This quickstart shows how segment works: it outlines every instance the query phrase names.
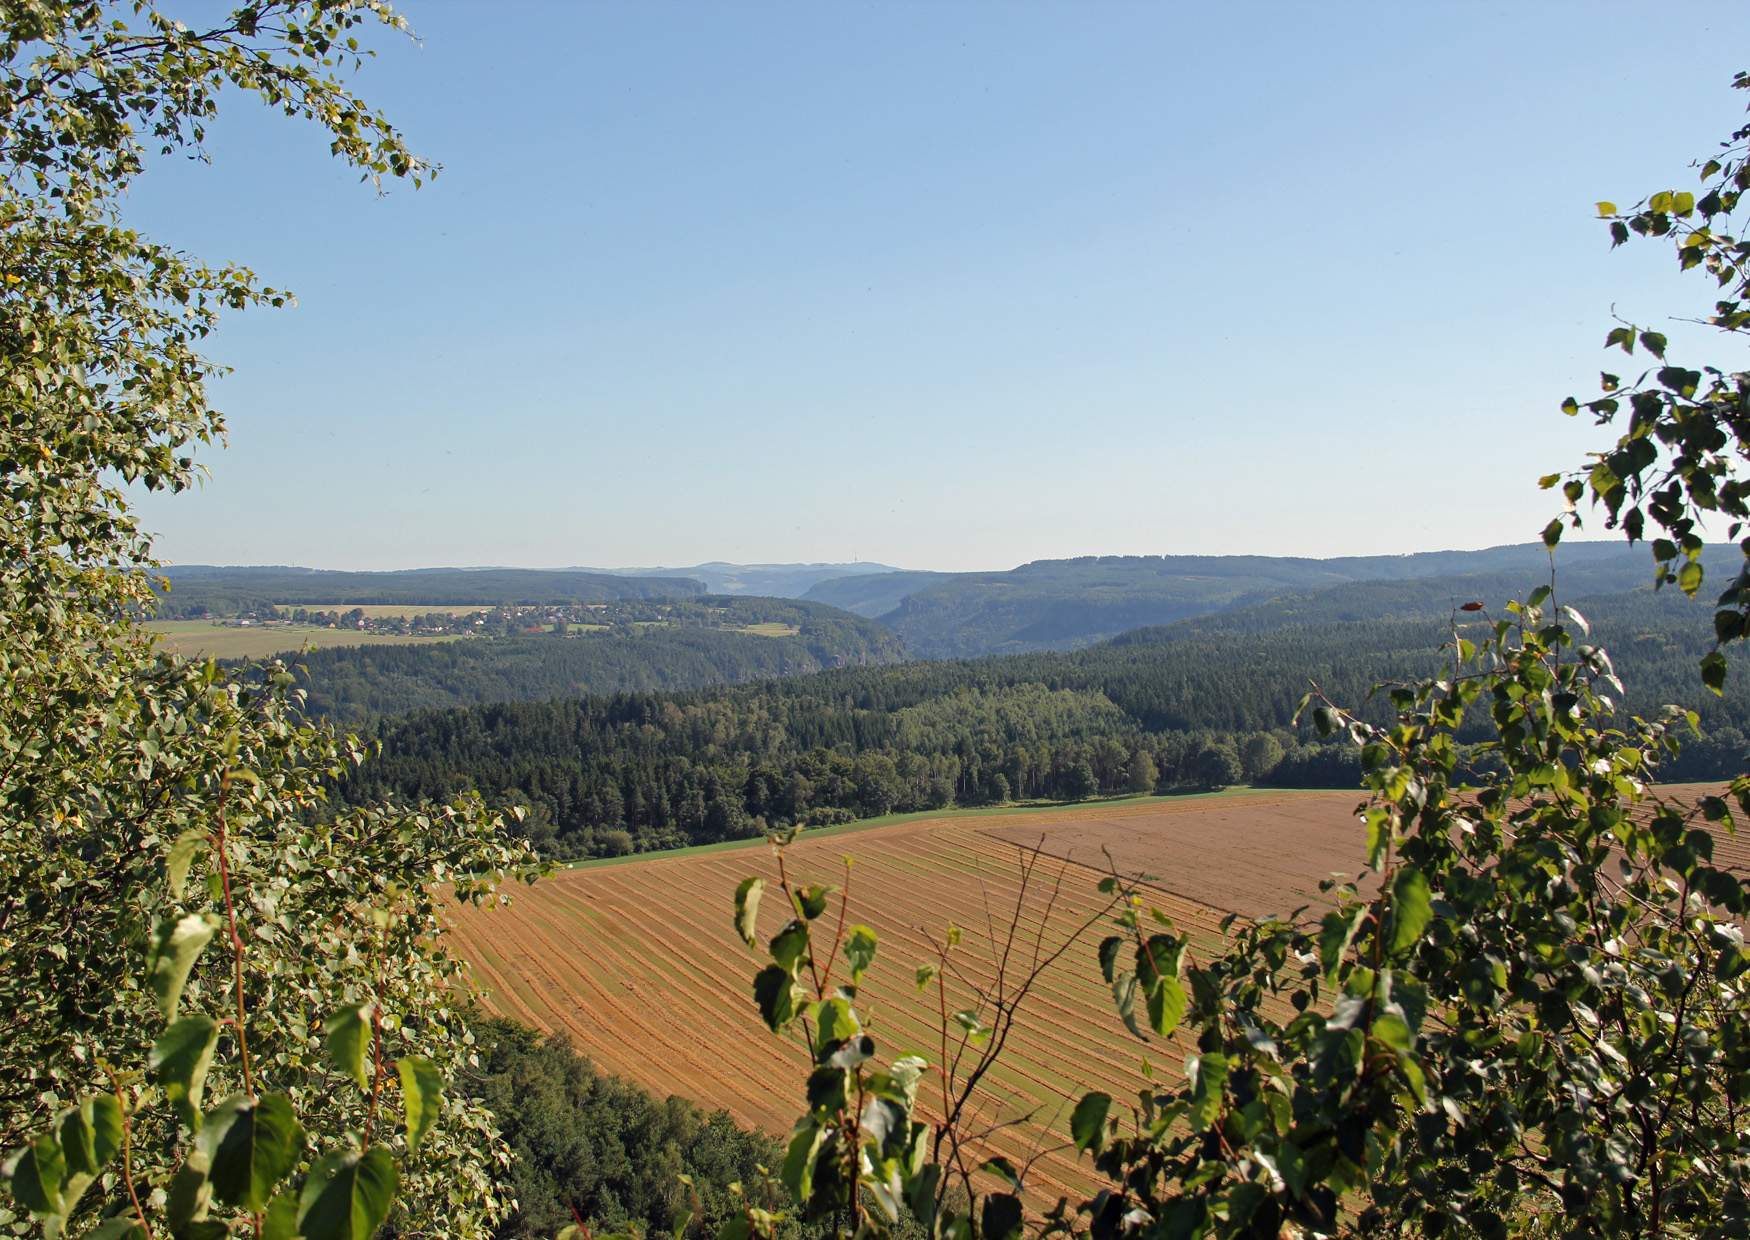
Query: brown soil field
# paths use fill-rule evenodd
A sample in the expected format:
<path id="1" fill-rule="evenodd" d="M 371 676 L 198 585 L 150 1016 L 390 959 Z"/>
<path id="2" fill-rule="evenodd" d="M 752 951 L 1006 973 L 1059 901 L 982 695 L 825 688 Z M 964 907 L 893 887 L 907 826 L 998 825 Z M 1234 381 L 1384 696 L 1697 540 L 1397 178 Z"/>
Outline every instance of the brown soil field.
<path id="1" fill-rule="evenodd" d="M 1353 879 L 1364 863 L 1364 835 L 1354 813 L 1362 798 L 1355 792 L 1291 792 L 1232 799 L 1162 800 L 1067 816 L 1043 829 L 1024 819 L 988 831 L 996 837 L 1025 847 L 1040 844 L 1047 853 L 1102 870 L 1113 864 L 1121 873 L 1144 877 L 1151 886 L 1229 912 L 1251 915 L 1283 913 L 1320 901 L 1319 882 L 1337 873 Z"/>
<path id="2" fill-rule="evenodd" d="M 1334 876 L 1354 880 L 1364 862 L 1362 829 L 1354 813 L 1363 800 L 1357 792 L 1261 793 L 1241 799 L 1194 800 L 1175 813 L 1171 801 L 1121 805 L 1103 813 L 1096 809 L 1071 815 L 1041 831 L 1024 820 L 988 830 L 994 836 L 1103 870 L 1115 865 L 1122 874 L 1144 877 L 1152 887 L 1241 915 L 1284 914 L 1328 899 L 1318 890 L 1321 881 Z M 1724 867 L 1750 872 L 1750 832 L 1738 836 L 1716 833 L 1715 861 Z M 1722 791 L 1722 784 L 1663 785 L 1660 796 L 1685 803 Z"/>
<path id="3" fill-rule="evenodd" d="M 786 854 L 792 882 L 842 885 L 845 855 L 852 856 L 849 921 L 874 927 L 881 945 L 858 1001 L 883 1063 L 912 1050 L 940 1061 L 935 990 L 920 995 L 912 978 L 952 919 L 963 928 L 948 1010 L 976 1005 L 972 987 L 988 985 L 995 974 L 991 922 L 1000 933 L 1017 904 L 1020 860 L 1035 845 L 1046 855 L 1020 908 L 1022 957 L 1043 928 L 1045 942 L 1061 938 L 1102 908 L 1103 846 L 1123 872 L 1147 874 L 1154 904 L 1197 940 L 1213 945 L 1226 912 L 1286 911 L 1317 899 L 1317 882 L 1333 871 L 1357 871 L 1363 845 L 1353 792 L 1282 793 L 1229 797 L 1146 800 L 1010 816 L 961 814 L 800 840 Z M 758 930 L 766 938 L 781 924 L 776 865 L 768 848 L 755 846 L 572 869 L 516 894 L 510 907 L 455 912 L 449 948 L 469 961 L 486 1007 L 535 1027 L 565 1034 L 604 1070 L 635 1080 L 662 1097 L 675 1093 L 781 1136 L 801 1111 L 809 1058 L 799 1042 L 770 1035 L 758 1018 L 749 987 L 763 956 L 744 949 L 732 927 L 732 893 L 741 878 L 758 874 L 769 886 Z M 984 1118 L 1030 1118 L 989 1138 L 977 1157 L 1003 1153 L 1018 1165 L 1038 1154 L 1027 1187 L 1035 1204 L 1088 1186 L 1091 1168 L 1066 1148 L 1069 1112 L 1083 1091 L 1103 1088 L 1121 1102 L 1136 1095 L 1145 1059 L 1161 1077 L 1178 1078 L 1189 1043 L 1183 1036 L 1140 1043 L 1118 1020 L 1095 957 L 1103 926 L 1096 925 L 1042 976 L 989 1083 Z M 1721 836 L 1718 862 L 1750 863 L 1748 841 Z M 920 1095 L 926 1114 L 939 1112 L 939 1089 L 928 1077 Z M 1059 894 L 1042 928 L 1054 884 Z"/>

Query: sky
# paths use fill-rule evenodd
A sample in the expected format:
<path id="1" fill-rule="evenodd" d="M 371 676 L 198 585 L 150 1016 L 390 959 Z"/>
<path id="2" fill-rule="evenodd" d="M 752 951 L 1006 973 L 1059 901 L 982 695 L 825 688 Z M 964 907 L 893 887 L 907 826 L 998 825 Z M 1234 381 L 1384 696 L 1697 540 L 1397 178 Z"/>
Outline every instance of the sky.
<path id="1" fill-rule="evenodd" d="M 1554 510 L 1534 481 L 1605 445 L 1604 431 L 1558 412 L 1563 396 L 1593 394 L 1612 313 L 1695 340 L 1677 319 L 1706 312 L 1711 289 L 1651 243 L 1611 252 L 1592 204 L 1695 183 L 1691 165 L 1743 119 L 1746 94 L 1729 88 L 1746 29 L 1731 6 L 1585 3 L 1247 4 L 689 4 L 428 0 L 403 5 L 421 40 L 384 35 L 353 85 L 444 170 L 428 188 L 376 194 L 331 157 L 320 131 L 233 99 L 200 162 L 154 164 L 124 207 L 135 227 L 208 259 L 242 261 L 299 302 L 228 319 L 210 350 L 235 371 L 212 391 L 230 421 L 230 446 L 201 454 L 211 479 L 184 496 L 141 496 L 139 509 L 168 561 L 383 569 L 443 565 L 603 566 L 867 559 L 918 569 L 987 569 L 1081 554 L 1377 554 L 1531 541 Z"/>

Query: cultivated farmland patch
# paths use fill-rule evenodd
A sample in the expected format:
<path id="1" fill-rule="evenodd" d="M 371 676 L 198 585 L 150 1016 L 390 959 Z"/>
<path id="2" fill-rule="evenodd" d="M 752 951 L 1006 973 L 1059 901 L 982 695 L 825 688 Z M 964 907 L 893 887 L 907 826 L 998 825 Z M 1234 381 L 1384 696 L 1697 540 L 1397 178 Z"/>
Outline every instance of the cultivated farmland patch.
<path id="1" fill-rule="evenodd" d="M 289 623 L 243 624 L 202 620 L 147 621 L 143 626 L 167 651 L 188 657 L 235 658 L 261 658 L 308 649 L 373 645 L 403 645 L 459 639 L 441 635 L 402 635 Z"/>
<path id="2" fill-rule="evenodd" d="M 991 984 L 998 941 L 1020 895 L 1018 862 L 1034 846 L 1046 855 L 1019 909 L 1023 955 L 1041 932 L 1048 943 L 1094 915 L 1104 903 L 1096 888 L 1110 857 L 1122 872 L 1147 875 L 1153 902 L 1205 949 L 1216 946 L 1225 913 L 1285 911 L 1318 900 L 1317 882 L 1334 870 L 1354 875 L 1364 860 L 1356 792 L 1261 792 L 1245 796 L 1145 799 L 1020 815 L 956 814 L 801 839 L 786 856 L 793 881 L 843 884 L 850 854 L 850 919 L 876 929 L 881 947 L 858 1000 L 885 1061 L 912 1050 L 940 1062 L 938 997 L 918 991 L 912 976 L 955 919 L 964 935 L 948 1009 L 975 1005 L 971 987 Z M 660 1095 L 679 1094 L 781 1136 L 798 1115 L 810 1058 L 800 1045 L 771 1035 L 758 1020 L 749 985 L 759 961 L 736 939 L 731 922 L 731 896 L 740 878 L 757 874 L 775 888 L 776 866 L 767 848 L 758 844 L 574 868 L 517 894 L 510 908 L 455 911 L 451 947 L 470 962 L 486 1005 L 502 1014 L 568 1037 L 603 1069 L 633 1079 Z M 1086 1089 L 1104 1089 L 1121 1103 L 1136 1096 L 1144 1058 L 1158 1078 L 1177 1079 L 1190 1046 L 1183 1035 L 1140 1043 L 1118 1021 L 1095 959 L 1101 925 L 1041 975 L 998 1070 L 980 1123 L 1022 1120 L 991 1135 L 977 1157 L 1002 1153 L 1018 1166 L 1037 1157 L 1028 1185 L 1035 1206 L 1090 1185 L 1089 1165 L 1064 1148 L 1070 1107 Z M 1719 860 L 1741 865 L 1746 846 L 1721 837 Z M 776 897 L 769 897 L 759 933 L 769 937 L 779 926 Z M 926 1085 L 920 1093 L 926 1117 L 939 1112 L 938 1087 Z M 1716 788 L 1672 790 L 1680 798 Z"/>
<path id="3" fill-rule="evenodd" d="M 600 1066 L 663 1094 L 680 1094 L 781 1135 L 799 1111 L 809 1058 L 800 1046 L 773 1036 L 759 1023 L 749 989 L 756 962 L 731 929 L 731 896 L 739 879 L 754 873 L 775 884 L 775 863 L 764 846 L 570 870 L 517 895 L 511 908 L 456 912 L 452 947 L 472 962 L 487 1005 L 505 1015 L 567 1035 Z M 843 855 L 852 854 L 850 918 L 876 928 L 881 949 L 859 999 L 884 1058 L 915 1050 L 939 1061 L 937 996 L 918 992 L 912 975 L 954 918 L 962 923 L 961 980 L 950 986 L 950 1008 L 974 1005 L 969 985 L 989 985 L 995 975 L 991 926 L 1000 931 L 1017 906 L 1020 858 L 1043 835 L 1047 851 L 1061 834 L 1067 858 L 1047 856 L 1020 907 L 1022 951 L 1066 934 L 1101 908 L 1100 869 L 1075 852 L 1090 822 L 1114 838 L 1130 833 L 1145 841 L 1168 819 L 1242 805 L 1264 814 L 1303 797 L 1280 795 L 1174 801 L 1157 799 L 1012 817 L 965 815 L 905 822 L 837 838 L 804 838 L 791 848 L 787 864 L 799 881 L 843 884 Z M 1178 1074 L 1188 1045 L 1138 1042 L 1119 1022 L 1097 968 L 1098 927 L 1043 975 L 994 1078 L 982 1123 L 1031 1115 L 1032 1120 L 992 1135 L 988 1149 L 1019 1163 L 1039 1154 L 1030 1187 L 1039 1201 L 1086 1184 L 1087 1166 L 1057 1147 L 1066 1137 L 1068 1111 L 1085 1089 L 1104 1088 L 1120 1099 L 1134 1096 L 1144 1056 L 1163 1074 Z M 1206 946 L 1217 941 L 1223 909 L 1163 888 L 1155 902 Z M 1355 802 L 1354 795 L 1305 795 L 1342 822 Z M 762 935 L 779 928 L 771 908 Z M 926 1111 L 937 1104 L 925 1088 Z"/>

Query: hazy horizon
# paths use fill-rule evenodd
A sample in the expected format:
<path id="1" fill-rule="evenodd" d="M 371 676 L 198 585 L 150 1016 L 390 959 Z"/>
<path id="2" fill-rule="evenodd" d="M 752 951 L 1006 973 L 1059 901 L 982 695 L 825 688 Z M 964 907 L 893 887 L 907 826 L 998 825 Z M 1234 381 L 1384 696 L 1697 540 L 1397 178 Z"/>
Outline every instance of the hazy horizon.
<path id="1" fill-rule="evenodd" d="M 880 563 L 872 561 L 795 561 L 761 560 L 734 561 L 712 558 L 686 564 L 590 565 L 571 563 L 531 563 L 509 560 L 495 561 L 400 564 L 338 564 L 266 559 L 228 562 L 194 560 L 162 561 L 167 568 L 288 568 L 314 571 L 413 572 L 446 569 L 460 571 L 504 569 L 632 575 L 642 572 L 675 572 L 715 566 L 742 568 L 837 568 Z M 1205 557 L 1210 558 L 1281 558 L 1323 560 L 1480 552 L 1511 546 L 1531 546 L 1538 540 L 1527 538 L 1515 542 L 1468 546 L 1428 546 L 1402 552 L 1351 552 L 1339 550 L 1317 555 L 1299 556 L 1249 551 L 1208 553 L 1197 551 L 1081 552 L 1058 556 L 1035 556 L 1007 564 L 948 569 L 924 564 L 881 564 L 881 571 L 1003 573 L 1037 562 L 1093 558 Z M 1625 544 L 1624 538 L 1619 534 L 1587 537 L 1565 536 L 1555 551 L 1559 560 L 1563 546 L 1578 545 Z"/>

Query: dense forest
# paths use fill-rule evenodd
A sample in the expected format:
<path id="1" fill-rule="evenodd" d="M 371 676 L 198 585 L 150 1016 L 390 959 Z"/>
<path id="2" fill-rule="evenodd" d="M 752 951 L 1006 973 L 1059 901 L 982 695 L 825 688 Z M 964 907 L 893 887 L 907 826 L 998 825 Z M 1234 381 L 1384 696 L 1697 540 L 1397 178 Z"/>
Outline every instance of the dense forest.
<path id="1" fill-rule="evenodd" d="M 295 669 L 313 714 L 351 722 L 423 709 L 607 693 L 683 690 L 839 668 L 889 664 L 905 658 L 899 639 L 878 625 L 826 606 L 776 598 L 704 598 L 685 601 L 616 602 L 589 617 L 601 631 L 494 637 L 428 645 L 380 645 L 313 650 L 298 656 Z"/>
<path id="2" fill-rule="evenodd" d="M 247 615 L 279 606 L 312 605 L 478 605 L 537 604 L 682 597 L 705 593 L 702 582 L 678 577 L 647 578 L 567 570 L 487 569 L 428 569 L 376 572 L 329 571 L 290 567 L 231 567 L 190 565 L 165 568 L 161 573 L 169 588 L 161 591 L 156 614 L 165 619 Z"/>
<path id="3" fill-rule="evenodd" d="M 604 1233 L 622 1233 L 635 1224 L 657 1233 L 713 1234 L 739 1207 L 728 1186 L 742 1183 L 759 1201 L 760 1168 L 777 1168 L 783 1148 L 768 1135 L 739 1128 L 725 1112 L 708 1114 L 682 1097 L 659 1100 L 629 1082 L 601 1073 L 562 1038 L 550 1038 L 506 1021 L 484 1021 L 476 1026 L 478 1068 L 457 1082 L 464 1093 L 488 1106 L 515 1158 L 508 1172 L 518 1209 L 495 1230 L 500 1237 L 551 1238 L 576 1220 Z"/>
<path id="4" fill-rule="evenodd" d="M 1524 544 L 1478 550 L 1324 559 L 1254 556 L 1111 556 L 1034 562 L 1004 573 L 919 574 L 901 573 L 825 582 L 804 597 L 878 618 L 898 634 L 915 657 L 946 658 L 1084 647 L 1133 629 L 1228 611 L 1281 596 L 1373 583 L 1418 582 L 1416 596 L 1445 603 L 1469 588 L 1485 599 L 1549 576 L 1548 552 L 1540 545 Z M 1647 581 L 1647 564 L 1628 547 L 1613 543 L 1576 543 L 1561 548 L 1560 563 L 1566 590 L 1586 594 L 1623 591 Z M 1729 546 L 1712 554 L 1724 572 L 1736 551 Z"/>
<path id="5" fill-rule="evenodd" d="M 344 785 L 346 797 L 441 796 L 476 787 L 494 801 L 529 803 L 531 839 L 548 854 L 567 857 L 640 851 L 754 835 L 777 822 L 827 823 L 891 812 L 1038 798 L 1075 799 L 1104 793 L 1217 787 L 1246 780 L 1292 786 L 1354 786 L 1358 777 L 1352 748 L 1319 743 L 1291 722 L 1301 694 L 1314 683 L 1338 701 L 1362 705 L 1375 683 L 1434 672 L 1451 619 L 1399 582 L 1286 598 L 1214 617 L 1133 633 L 1089 650 L 844 670 L 687 694 L 622 694 L 419 713 L 377 725 L 383 753 Z M 1697 690 L 1694 670 L 1711 637 L 1704 609 L 1671 592 L 1642 591 L 1575 600 L 1628 685 L 1625 709 L 1647 712 L 1670 700 L 1697 708 L 1706 731 L 1666 773 L 1671 778 L 1713 777 L 1742 760 L 1750 696 L 1740 684 L 1718 699 Z"/>

